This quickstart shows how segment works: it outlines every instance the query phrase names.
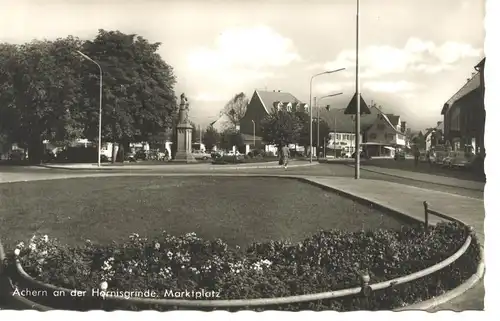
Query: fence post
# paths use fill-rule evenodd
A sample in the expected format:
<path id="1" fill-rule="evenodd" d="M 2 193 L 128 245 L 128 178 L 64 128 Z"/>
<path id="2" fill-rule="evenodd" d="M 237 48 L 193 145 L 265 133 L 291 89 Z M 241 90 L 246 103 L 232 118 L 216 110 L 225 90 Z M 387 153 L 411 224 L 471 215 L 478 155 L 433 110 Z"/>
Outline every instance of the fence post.
<path id="1" fill-rule="evenodd" d="M 363 303 L 365 311 L 370 309 L 370 296 L 373 292 L 369 284 L 370 282 L 370 277 L 369 273 L 366 271 L 360 273 L 361 285 L 361 290 Z"/>
<path id="2" fill-rule="evenodd" d="M 427 201 L 424 201 L 423 203 L 424 207 L 425 223 L 425 229 L 427 232 L 429 223 L 428 218 L 429 215 L 428 210 L 428 205 Z"/>

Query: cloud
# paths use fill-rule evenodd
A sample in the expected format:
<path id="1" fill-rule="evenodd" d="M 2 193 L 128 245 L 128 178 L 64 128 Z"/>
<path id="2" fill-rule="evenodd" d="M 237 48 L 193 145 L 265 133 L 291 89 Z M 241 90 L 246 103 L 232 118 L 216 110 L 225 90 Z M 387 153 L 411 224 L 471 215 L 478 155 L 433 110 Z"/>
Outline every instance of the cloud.
<path id="1" fill-rule="evenodd" d="M 186 57 L 189 77 L 197 79 L 204 84 L 203 88 L 197 88 L 205 92 L 210 91 L 217 95 L 226 95 L 230 97 L 233 92 L 256 83 L 260 83 L 265 78 L 277 78 L 280 67 L 284 67 L 294 62 L 303 61 L 296 51 L 292 41 L 266 26 L 258 26 L 249 28 L 237 28 L 227 29 L 218 35 L 212 47 L 200 47 L 192 49 Z"/>
<path id="2" fill-rule="evenodd" d="M 420 72 L 432 74 L 446 70 L 452 69 L 455 64 L 468 57 L 480 57 L 482 50 L 474 48 L 469 44 L 456 42 L 446 42 L 438 46 L 434 43 L 430 41 L 426 41 L 416 38 L 409 38 L 404 47 L 400 48 L 385 45 L 381 46 L 370 46 L 360 51 L 359 55 L 360 69 L 360 75 L 366 78 L 374 78 L 382 75 L 391 74 L 398 74 L 406 72 Z M 323 65 L 326 70 L 334 69 L 343 67 L 347 68 L 351 68 L 355 67 L 355 50 L 343 50 L 337 55 L 336 59 Z"/>
<path id="3" fill-rule="evenodd" d="M 410 92 L 414 90 L 418 87 L 416 84 L 406 81 L 370 81 L 362 83 L 363 87 L 372 91 L 376 92 L 391 93 Z"/>
<path id="4" fill-rule="evenodd" d="M 226 101 L 230 99 L 226 96 L 208 92 L 203 92 L 194 96 L 193 99 L 194 100 L 209 102 L 217 102 Z"/>
<path id="5" fill-rule="evenodd" d="M 341 91 L 353 86 L 353 82 L 321 82 L 323 83 L 313 84 L 313 90 L 314 94 L 333 94 Z"/>
<path id="6" fill-rule="evenodd" d="M 300 56 L 296 52 L 292 41 L 282 36 L 270 28 L 265 26 L 258 27 L 243 29 L 245 28 L 229 29 L 220 34 L 216 41 L 214 48 L 199 48 L 192 51 L 188 57 L 188 63 L 192 69 L 207 71 L 234 68 L 262 69 L 269 67 L 278 67 L 285 66 L 295 61 L 301 61 Z"/>

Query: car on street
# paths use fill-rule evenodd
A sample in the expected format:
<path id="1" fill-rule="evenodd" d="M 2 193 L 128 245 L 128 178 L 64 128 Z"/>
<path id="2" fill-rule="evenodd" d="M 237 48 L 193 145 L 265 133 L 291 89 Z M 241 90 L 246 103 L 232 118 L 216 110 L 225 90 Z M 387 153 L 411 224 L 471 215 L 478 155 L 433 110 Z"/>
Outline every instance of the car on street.
<path id="1" fill-rule="evenodd" d="M 404 160 L 406 159 L 406 155 L 404 151 L 400 150 L 399 150 L 397 151 L 396 151 L 394 156 L 394 160 Z"/>
<path id="2" fill-rule="evenodd" d="M 192 153 L 195 159 L 198 160 L 207 160 L 211 158 L 211 154 L 208 153 L 204 151 L 200 150 L 194 150 Z"/>
<path id="3" fill-rule="evenodd" d="M 444 151 L 436 151 L 434 154 L 434 161 L 431 160 L 431 163 L 439 165 L 443 165 L 445 159 L 448 155 L 448 153 Z"/>
<path id="4" fill-rule="evenodd" d="M 451 160 L 454 155 L 454 152 L 449 152 L 443 159 L 442 161 L 442 165 L 443 167 L 447 167 L 451 168 Z"/>
<path id="5" fill-rule="evenodd" d="M 450 158 L 450 167 L 455 168 L 468 168 L 471 166 L 474 159 L 474 155 L 466 153 L 462 151 L 455 151 L 457 152 L 453 152 Z"/>

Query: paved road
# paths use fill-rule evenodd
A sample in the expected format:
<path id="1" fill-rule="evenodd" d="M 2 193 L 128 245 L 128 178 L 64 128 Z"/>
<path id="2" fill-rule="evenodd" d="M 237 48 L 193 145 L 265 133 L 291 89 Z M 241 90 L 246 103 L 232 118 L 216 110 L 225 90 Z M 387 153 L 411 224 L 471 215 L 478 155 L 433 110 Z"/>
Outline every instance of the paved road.
<path id="1" fill-rule="evenodd" d="M 279 168 L 268 168 L 264 169 L 254 168 L 246 168 L 238 169 L 237 172 L 244 173 L 269 174 L 280 174 L 284 173 L 296 175 L 313 176 L 321 176 L 354 177 L 354 168 L 341 164 L 320 164 L 315 166 L 289 168 L 286 170 Z M 470 190 L 455 186 L 445 186 L 432 183 L 385 175 L 385 174 L 362 170 L 361 174 L 361 178 L 386 181 L 443 192 L 480 199 L 483 199 L 483 191 L 477 190 Z M 29 173 L 30 177 L 42 179 L 48 175 L 83 175 L 97 172 L 94 170 L 77 170 L 51 169 L 35 167 L 0 166 L 0 181 L 20 180 L 24 180 L 23 175 Z M 191 165 L 185 165 L 183 166 L 153 166 L 147 171 L 151 173 L 163 173 L 167 172 L 188 173 L 205 172 L 209 166 L 202 167 Z M 223 165 L 215 167 L 211 166 L 213 173 L 234 173 L 235 169 L 230 169 Z M 125 169 L 123 170 L 113 170 L 112 173 L 129 173 L 137 171 L 143 172 L 144 169 L 133 170 Z"/>

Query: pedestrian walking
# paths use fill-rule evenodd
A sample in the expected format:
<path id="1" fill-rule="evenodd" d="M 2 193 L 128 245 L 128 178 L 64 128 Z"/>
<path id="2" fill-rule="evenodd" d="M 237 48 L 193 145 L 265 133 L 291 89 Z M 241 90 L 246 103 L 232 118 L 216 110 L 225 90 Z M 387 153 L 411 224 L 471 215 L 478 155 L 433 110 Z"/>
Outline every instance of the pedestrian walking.
<path id="1" fill-rule="evenodd" d="M 282 163 L 284 168 L 287 169 L 288 162 L 290 155 L 290 151 L 287 145 L 283 145 L 285 146 L 282 146 L 280 154 L 282 159 Z"/>
<path id="2" fill-rule="evenodd" d="M 420 153 L 419 149 L 415 149 L 414 154 L 414 166 L 417 167 L 419 162 L 420 154 Z"/>

